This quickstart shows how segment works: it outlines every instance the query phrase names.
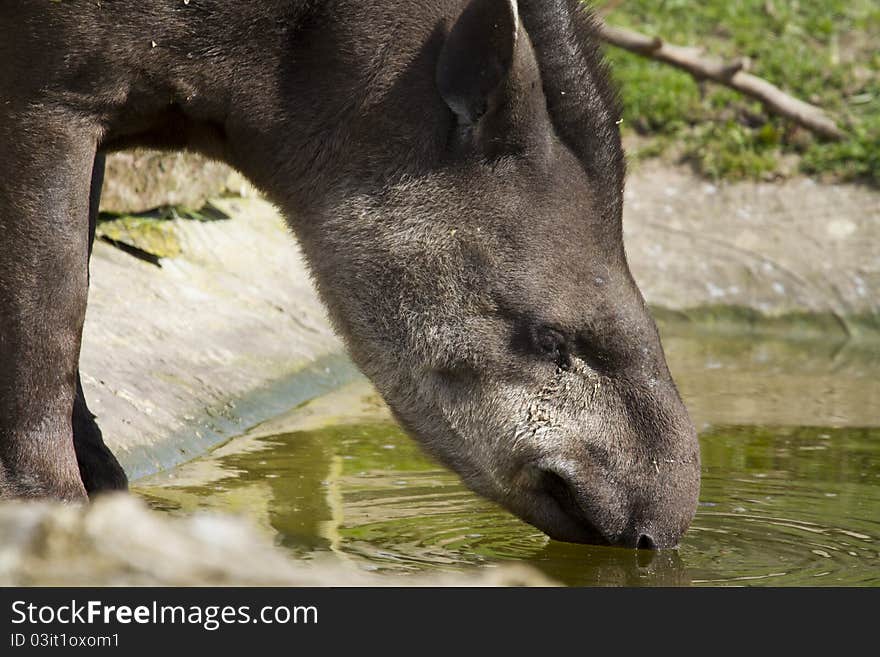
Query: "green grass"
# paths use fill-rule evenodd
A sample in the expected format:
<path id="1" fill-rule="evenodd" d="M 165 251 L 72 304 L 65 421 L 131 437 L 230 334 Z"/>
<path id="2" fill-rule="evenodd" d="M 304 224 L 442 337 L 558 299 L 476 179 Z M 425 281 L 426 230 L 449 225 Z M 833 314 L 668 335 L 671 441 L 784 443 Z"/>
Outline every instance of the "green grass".
<path id="1" fill-rule="evenodd" d="M 606 49 L 624 100 L 624 129 L 642 135 L 630 157 L 636 160 L 662 155 L 684 160 L 704 175 L 714 178 L 769 179 L 799 171 L 835 180 L 855 180 L 880 186 L 880 3 L 876 0 L 702 0 L 597 0 L 596 8 L 610 7 L 605 19 L 611 24 L 660 36 L 670 43 L 702 47 L 708 55 L 726 59 L 747 55 L 752 63 L 751 71 L 795 96 L 824 108 L 848 134 L 842 142 L 827 142 L 787 120 L 766 113 L 761 104 L 715 83 L 698 83 L 686 73 L 610 46 Z"/>

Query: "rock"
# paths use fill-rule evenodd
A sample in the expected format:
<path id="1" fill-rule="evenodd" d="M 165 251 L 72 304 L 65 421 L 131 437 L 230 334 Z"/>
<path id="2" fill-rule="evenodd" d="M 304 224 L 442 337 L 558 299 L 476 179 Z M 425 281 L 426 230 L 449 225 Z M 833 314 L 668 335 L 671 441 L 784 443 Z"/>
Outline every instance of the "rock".
<path id="1" fill-rule="evenodd" d="M 215 585 L 300 586 L 544 586 L 554 583 L 533 569 L 519 565 L 485 568 L 468 573 L 423 576 L 385 575 L 360 571 L 356 567 L 327 559 L 305 562 L 296 561 L 266 540 L 260 532 L 240 517 L 200 514 L 187 517 L 174 517 L 150 510 L 138 498 L 125 494 L 106 495 L 91 505 L 68 505 L 46 502 L 9 502 L 0 504 L 0 586 L 211 586 Z"/>
<path id="2" fill-rule="evenodd" d="M 200 208 L 208 199 L 224 195 L 255 195 L 252 187 L 241 175 L 222 163 L 211 161 L 197 155 L 185 153 L 161 153 L 150 151 L 129 151 L 110 155 L 107 159 L 101 202 L 101 211 L 119 213 L 136 213 L 167 205 L 177 205 L 189 208 Z"/>

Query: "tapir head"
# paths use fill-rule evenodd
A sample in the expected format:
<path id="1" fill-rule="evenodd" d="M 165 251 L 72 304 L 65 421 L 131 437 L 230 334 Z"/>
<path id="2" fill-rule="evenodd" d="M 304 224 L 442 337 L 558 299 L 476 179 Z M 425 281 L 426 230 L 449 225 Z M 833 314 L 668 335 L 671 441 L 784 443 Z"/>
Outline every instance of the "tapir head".
<path id="1" fill-rule="evenodd" d="M 411 100 L 429 135 L 443 134 L 437 157 L 418 173 L 399 176 L 374 192 L 343 199 L 321 231 L 333 233 L 333 244 L 309 241 L 314 272 L 333 319 L 358 364 L 374 383 L 401 423 L 428 451 L 458 473 L 466 484 L 558 540 L 640 547 L 674 547 L 694 516 L 699 489 L 699 450 L 695 432 L 667 368 L 657 330 L 627 266 L 621 227 L 624 167 L 616 102 L 597 52 L 592 24 L 575 1 L 473 0 L 447 25 L 430 63 L 430 94 Z"/>

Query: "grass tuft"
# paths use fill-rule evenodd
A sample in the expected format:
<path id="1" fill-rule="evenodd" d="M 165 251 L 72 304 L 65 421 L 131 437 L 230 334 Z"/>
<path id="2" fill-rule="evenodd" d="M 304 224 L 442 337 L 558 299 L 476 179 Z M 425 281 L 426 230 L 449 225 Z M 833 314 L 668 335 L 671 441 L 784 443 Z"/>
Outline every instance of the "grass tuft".
<path id="1" fill-rule="evenodd" d="M 728 0 L 626 0 L 622 2 L 598 0 L 595 7 L 612 6 L 606 17 L 608 23 L 660 36 L 671 43 L 702 47 L 708 55 L 728 59 L 746 55 L 752 62 L 751 71 L 797 97 L 817 105 L 829 112 L 848 135 L 840 142 L 824 141 L 795 124 L 767 113 L 760 104 L 718 84 L 698 83 L 685 72 L 609 46 L 606 50 L 621 90 L 624 106 L 624 131 L 635 131 L 641 136 L 635 159 L 667 155 L 690 163 L 697 171 L 711 178 L 769 179 L 799 171 L 833 180 L 858 181 L 880 186 L 880 49 L 877 40 L 880 29 L 880 3 L 875 0 L 742 0 L 733 3 Z"/>

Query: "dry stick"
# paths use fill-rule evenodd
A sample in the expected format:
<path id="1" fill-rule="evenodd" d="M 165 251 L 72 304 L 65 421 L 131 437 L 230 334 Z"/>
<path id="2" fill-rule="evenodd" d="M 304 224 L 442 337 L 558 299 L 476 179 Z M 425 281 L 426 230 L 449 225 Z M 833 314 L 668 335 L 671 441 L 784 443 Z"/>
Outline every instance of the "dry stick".
<path id="1" fill-rule="evenodd" d="M 600 21 L 599 28 L 601 38 L 611 44 L 638 54 L 664 62 L 682 69 L 698 79 L 709 79 L 732 88 L 761 102 L 772 112 L 787 118 L 828 139 L 839 140 L 845 135 L 822 109 L 793 97 L 767 81 L 744 71 L 745 60 L 738 60 L 728 64 L 715 60 L 708 60 L 700 57 L 698 50 L 664 43 L 659 37 L 650 37 L 637 32 L 610 26 Z"/>

